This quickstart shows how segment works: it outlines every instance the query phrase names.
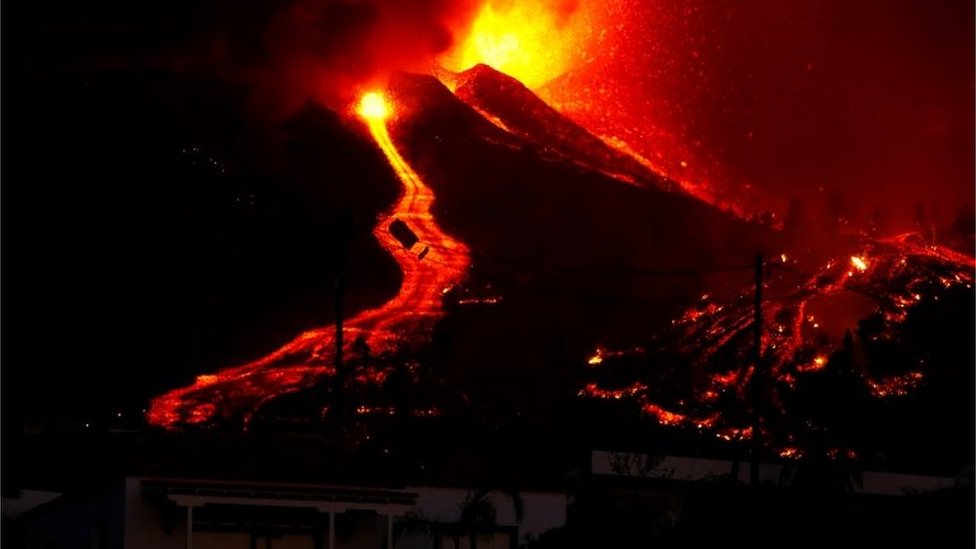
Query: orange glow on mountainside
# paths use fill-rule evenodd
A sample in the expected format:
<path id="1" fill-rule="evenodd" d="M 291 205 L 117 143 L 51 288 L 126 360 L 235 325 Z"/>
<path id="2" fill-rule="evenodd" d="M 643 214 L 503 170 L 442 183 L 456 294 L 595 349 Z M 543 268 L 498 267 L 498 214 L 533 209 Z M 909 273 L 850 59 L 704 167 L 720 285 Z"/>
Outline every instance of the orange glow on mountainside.
<path id="1" fill-rule="evenodd" d="M 388 132 L 387 119 L 394 110 L 382 93 L 370 91 L 361 98 L 356 112 L 365 119 L 371 135 L 402 183 L 402 194 L 387 214 L 381 216 L 373 231 L 383 248 L 393 256 L 404 275 L 398 295 L 380 307 L 364 311 L 344 321 L 344 354 L 350 362 L 355 359 L 356 347 L 353 343 L 360 336 L 374 356 L 394 350 L 402 340 L 418 341 L 426 338 L 434 322 L 443 316 L 441 297 L 445 291 L 460 281 L 467 270 L 470 260 L 467 246 L 441 231 L 433 217 L 434 194 L 399 153 Z M 278 396 L 308 388 L 334 374 L 335 332 L 333 326 L 308 330 L 268 356 L 242 366 L 224 369 L 212 374 L 200 375 L 192 385 L 174 390 L 153 400 L 147 415 L 148 423 L 168 428 L 241 416 L 245 426 L 259 406 Z M 388 367 L 351 372 L 352 381 L 358 383 L 381 383 L 388 373 Z M 410 247 L 395 237 L 390 226 L 396 222 L 404 224 L 418 238 Z"/>
<path id="2" fill-rule="evenodd" d="M 825 373 L 844 372 L 846 353 L 867 356 L 866 345 L 878 341 L 896 344 L 905 337 L 909 314 L 916 308 L 938 301 L 952 291 L 973 290 L 976 259 L 943 246 L 932 244 L 914 233 L 909 233 L 870 242 L 869 253 L 828 261 L 824 268 L 811 272 L 793 270 L 769 277 L 766 288 L 782 294 L 763 303 L 761 344 L 765 378 L 762 396 L 782 418 L 794 413 L 794 397 Z M 722 440 L 739 440 L 751 437 L 742 415 L 727 412 L 719 399 L 733 399 L 747 405 L 756 372 L 753 343 L 755 308 L 748 296 L 723 306 L 713 302 L 692 307 L 672 323 L 679 336 L 671 346 L 682 354 L 699 380 L 690 395 L 676 406 L 650 391 L 646 378 L 638 375 L 627 390 L 616 389 L 628 378 L 612 380 L 612 389 L 590 381 L 579 394 L 590 398 L 632 401 L 648 416 L 665 426 L 709 428 Z M 871 397 L 882 400 L 906 397 L 922 387 L 932 371 L 924 358 L 906 368 L 891 364 L 890 359 L 859 367 L 856 378 Z M 842 303 L 853 294 L 865 300 L 863 312 L 856 312 L 858 330 L 827 330 L 820 312 L 828 302 Z M 645 353 L 631 350 L 610 351 L 599 346 L 589 362 L 589 370 L 613 372 L 619 365 L 612 358 L 633 359 Z M 809 436 L 807 430 L 816 422 L 805 418 L 792 427 L 791 436 Z M 785 457 L 794 457 L 795 451 L 784 448 Z M 786 439 L 777 443 L 795 444 L 796 440 Z"/>
<path id="3" fill-rule="evenodd" d="M 717 182 L 707 163 L 700 160 L 680 137 L 658 127 L 665 120 L 655 120 L 661 108 L 650 109 L 635 118 L 634 113 L 640 103 L 635 99 L 645 91 L 637 78 L 596 83 L 582 78 L 581 74 L 599 73 L 620 74 L 633 60 L 620 58 L 627 43 L 644 34 L 644 29 L 622 19 L 629 11 L 642 11 L 629 0 L 541 0 L 488 0 L 480 8 L 469 26 L 454 29 L 458 38 L 454 46 L 437 60 L 443 70 L 435 71 L 443 83 L 453 91 L 459 84 L 455 75 L 482 63 L 518 80 L 554 109 L 601 140 L 609 147 L 634 160 L 644 168 L 669 181 L 676 190 L 744 219 L 754 218 L 760 212 L 744 195 Z M 496 118 L 486 113 L 486 118 L 508 131 Z M 640 60 L 650 54 L 641 51 Z"/>
<path id="4" fill-rule="evenodd" d="M 594 39 L 594 30 L 603 27 L 595 18 L 599 11 L 592 9 L 594 2 L 576 2 L 564 0 L 527 1 L 523 0 L 488 0 L 478 12 L 469 29 L 461 30 L 458 34 L 465 37 L 439 59 L 441 65 L 448 70 L 459 72 L 480 64 L 488 65 L 517 79 L 531 89 L 535 89 L 577 66 L 585 60 L 586 45 Z"/>

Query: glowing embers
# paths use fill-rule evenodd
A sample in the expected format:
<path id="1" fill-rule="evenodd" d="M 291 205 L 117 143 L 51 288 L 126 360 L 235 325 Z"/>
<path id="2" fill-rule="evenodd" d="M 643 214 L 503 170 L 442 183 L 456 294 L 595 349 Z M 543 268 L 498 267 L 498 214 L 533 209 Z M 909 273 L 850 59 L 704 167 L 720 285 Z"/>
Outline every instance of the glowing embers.
<path id="1" fill-rule="evenodd" d="M 655 417 L 659 423 L 663 425 L 676 426 L 683 424 L 688 420 L 687 416 L 683 414 L 672 412 L 652 403 L 648 403 L 643 406 L 643 411 Z"/>
<path id="2" fill-rule="evenodd" d="M 636 383 L 628 387 L 619 389 L 601 389 L 596 383 L 591 383 L 579 391 L 579 396 L 586 396 L 600 399 L 619 400 L 627 396 L 634 396 L 646 391 L 647 386 L 639 383 Z"/>
<path id="3" fill-rule="evenodd" d="M 716 437 L 728 442 L 750 440 L 752 437 L 752 427 L 747 427 L 743 428 L 724 428 L 716 432 Z"/>
<path id="4" fill-rule="evenodd" d="M 461 38 L 439 61 L 447 69 L 459 72 L 480 64 L 488 65 L 517 79 L 530 88 L 537 88 L 585 61 L 587 47 L 593 40 L 601 26 L 596 17 L 600 12 L 598 2 L 557 0 L 488 0 L 477 13 L 468 29 L 454 29 Z"/>
<path id="5" fill-rule="evenodd" d="M 821 371 L 826 367 L 827 361 L 827 357 L 824 355 L 816 355 L 809 363 L 796 365 L 796 371 L 802 373 L 807 373 Z"/>
<path id="6" fill-rule="evenodd" d="M 606 391 L 602 382 L 591 383 L 581 394 L 630 402 L 661 425 L 671 427 L 699 427 L 728 442 L 750 439 L 752 410 L 763 410 L 763 442 L 786 459 L 808 454 L 842 425 L 817 421 L 835 392 L 847 391 L 851 414 L 884 404 L 880 402 L 911 395 L 939 372 L 921 355 L 906 353 L 905 340 L 918 335 L 919 323 L 905 324 L 912 314 L 932 315 L 942 298 L 972 295 L 975 259 L 906 236 L 860 243 L 869 252 L 852 256 L 839 252 L 839 259 L 828 261 L 823 269 L 807 274 L 793 267 L 779 269 L 783 258 L 777 257 L 767 284 L 763 312 L 763 378 L 756 378 L 753 307 L 748 290 L 719 307 L 709 295 L 672 323 L 673 330 L 655 338 L 655 349 L 643 361 L 600 348 L 587 360 L 593 380 L 608 380 L 626 390 Z M 762 396 L 755 400 L 753 388 Z"/>
<path id="7" fill-rule="evenodd" d="M 373 233 L 386 251 L 393 255 L 403 273 L 400 291 L 394 298 L 377 308 L 361 312 L 345 322 L 343 351 L 349 386 L 381 386 L 390 375 L 390 368 L 374 363 L 396 356 L 409 346 L 424 343 L 434 322 L 443 316 L 441 300 L 445 289 L 457 284 L 465 275 L 469 262 L 468 250 L 465 245 L 441 231 L 430 212 L 435 196 L 398 151 L 385 125 L 392 115 L 392 104 L 381 92 L 369 92 L 360 99 L 356 110 L 365 120 L 372 136 L 402 183 L 402 194 L 388 213 L 379 219 Z M 148 423 L 164 427 L 207 424 L 219 419 L 240 421 L 246 426 L 257 410 L 277 397 L 308 389 L 335 375 L 335 329 L 317 328 L 303 333 L 270 355 L 245 365 L 199 376 L 194 384 L 154 398 L 147 414 Z M 418 239 L 408 248 L 389 231 L 393 218 L 405 224 Z M 411 412 L 415 415 L 432 416 L 440 413 L 431 409 Z M 364 410 L 372 410 L 377 407 L 364 405 Z"/>
<path id="8" fill-rule="evenodd" d="M 687 194 L 739 217 L 776 225 L 780 223 L 775 214 L 744 206 L 745 201 L 721 192 L 712 184 L 708 169 L 691 160 L 693 155 L 671 135 L 636 131 L 634 127 L 647 122 L 634 119 L 632 106 L 621 109 L 619 104 L 633 101 L 600 83 L 581 86 L 575 85 L 578 69 L 607 60 L 604 53 L 617 50 L 614 40 L 628 40 L 617 25 L 606 25 L 608 16 L 621 1 L 567 0 L 491 0 L 484 4 L 469 29 L 455 29 L 463 39 L 438 60 L 447 70 L 438 67 L 432 72 L 461 99 L 502 130 L 528 140 L 565 162 L 602 173 L 610 178 L 640 187 L 655 186 L 668 191 Z M 534 91 L 532 100 L 543 103 L 546 109 L 532 109 L 531 102 L 514 109 L 498 110 L 499 104 L 486 89 L 493 82 L 472 82 L 489 71 L 488 66 Z M 548 111 L 559 112 L 558 123 L 554 122 Z M 624 111 L 631 114 L 614 117 L 611 113 Z M 572 101 L 560 101 L 566 96 L 577 98 Z M 493 79 L 496 87 L 505 79 Z M 629 64 L 628 60 L 617 59 L 621 65 Z M 646 118 L 647 111 L 641 111 L 639 118 Z"/>
<path id="9" fill-rule="evenodd" d="M 872 395 L 877 398 L 881 398 L 900 397 L 905 396 L 920 385 L 924 378 L 924 373 L 916 371 L 907 373 L 902 375 L 889 376 L 881 379 L 869 379 L 867 383 Z"/>
<path id="10" fill-rule="evenodd" d="M 757 216 L 756 212 L 728 196 L 722 196 L 707 179 L 690 175 L 687 162 L 683 160 L 678 162 L 679 168 L 669 167 L 669 162 L 665 158 L 673 160 L 672 156 L 682 156 L 682 153 L 677 153 L 672 150 L 669 154 L 659 153 L 660 160 L 653 161 L 633 148 L 625 141 L 619 137 L 603 135 L 600 139 L 610 147 L 619 152 L 632 158 L 648 170 L 663 177 L 680 191 L 710 205 L 743 219 L 750 219 Z M 597 131 L 598 126 L 586 123 L 585 118 L 566 114 L 592 131 Z M 671 146 L 680 151 L 675 144 Z"/>
<path id="11" fill-rule="evenodd" d="M 784 447 L 779 450 L 778 455 L 780 458 L 787 459 L 801 459 L 805 453 L 801 449 L 793 447 Z"/>
<path id="12" fill-rule="evenodd" d="M 591 366 L 596 367 L 603 363 L 604 359 L 609 358 L 623 358 L 646 355 L 646 351 L 640 347 L 636 347 L 631 349 L 610 351 L 602 347 L 598 347 L 595 352 L 586 362 Z"/>

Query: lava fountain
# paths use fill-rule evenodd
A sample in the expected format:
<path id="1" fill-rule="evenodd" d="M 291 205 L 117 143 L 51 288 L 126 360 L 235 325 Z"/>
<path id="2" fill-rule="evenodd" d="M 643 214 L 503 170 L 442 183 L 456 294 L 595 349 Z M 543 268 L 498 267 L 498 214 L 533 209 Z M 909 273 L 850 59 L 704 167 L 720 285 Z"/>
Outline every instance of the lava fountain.
<path id="1" fill-rule="evenodd" d="M 675 135 L 657 126 L 665 122 L 653 116 L 634 116 L 638 103 L 633 96 L 647 95 L 638 77 L 623 79 L 630 85 L 620 85 L 620 78 L 595 83 L 580 74 L 620 74 L 636 63 L 646 63 L 647 51 L 629 58 L 622 56 L 648 29 L 633 21 L 622 22 L 629 13 L 643 13 L 642 9 L 627 0 L 576 0 L 508 1 L 490 0 L 485 2 L 467 27 L 454 29 L 460 39 L 437 59 L 440 66 L 435 72 L 445 85 L 455 91 L 464 84 L 464 73 L 480 64 L 488 66 L 517 80 L 563 116 L 600 140 L 604 146 L 640 165 L 643 169 L 666 179 L 674 189 L 743 219 L 755 218 L 760 212 L 741 189 L 731 189 L 719 184 L 704 162 L 695 162 L 696 154 Z M 467 102 L 494 123 L 497 119 L 459 93 L 460 100 Z M 649 113 L 670 110 L 655 106 Z"/>
<path id="2" fill-rule="evenodd" d="M 603 27 L 600 7 L 597 3 L 561 0 L 525 1 L 493 1 L 484 2 L 468 29 L 455 29 L 463 38 L 439 58 L 439 63 L 446 69 L 459 73 L 479 64 L 485 64 L 518 80 L 531 89 L 536 89 L 584 62 L 590 45 Z"/>
<path id="3" fill-rule="evenodd" d="M 433 218 L 434 194 L 398 151 L 389 133 L 388 124 L 395 116 L 393 106 L 381 92 L 369 92 L 362 96 L 356 112 L 365 122 L 374 141 L 384 154 L 402 185 L 402 193 L 390 210 L 380 217 L 373 233 L 384 249 L 394 257 L 404 275 L 398 295 L 380 307 L 364 311 L 347 320 L 343 329 L 344 353 L 354 359 L 358 346 L 351 343 L 359 338 L 375 356 L 394 351 L 402 340 L 417 341 L 427 337 L 434 323 L 442 317 L 441 298 L 444 292 L 462 279 L 470 263 L 468 248 L 442 231 Z M 248 364 L 198 376 L 192 385 L 174 390 L 153 399 L 146 418 L 150 424 L 170 428 L 182 425 L 203 424 L 218 419 L 241 418 L 245 425 L 263 404 L 279 396 L 308 388 L 335 374 L 335 330 L 331 327 L 320 327 L 303 333 L 271 354 Z M 389 369 L 378 368 L 353 372 L 351 379 L 356 383 L 382 383 Z"/>

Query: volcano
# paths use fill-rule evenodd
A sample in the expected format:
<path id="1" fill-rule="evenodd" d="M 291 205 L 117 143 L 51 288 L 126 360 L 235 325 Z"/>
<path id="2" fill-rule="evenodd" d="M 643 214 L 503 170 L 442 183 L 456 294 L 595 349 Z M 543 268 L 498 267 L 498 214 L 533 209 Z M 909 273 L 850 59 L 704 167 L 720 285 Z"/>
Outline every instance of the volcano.
<path id="1" fill-rule="evenodd" d="M 851 414 L 862 418 L 927 385 L 933 369 L 959 371 L 958 341 L 943 342 L 952 351 L 937 358 L 921 351 L 893 363 L 898 346 L 918 338 L 913 317 L 927 314 L 924 303 L 958 303 L 973 292 L 973 258 L 911 234 L 889 239 L 851 233 L 821 234 L 815 247 L 771 226 L 766 218 L 712 202 L 693 188 L 676 183 L 557 112 L 519 82 L 483 64 L 447 78 L 405 72 L 392 76 L 384 93 L 366 94 L 355 118 L 347 118 L 343 132 L 349 142 L 371 141 L 385 156 L 390 182 L 401 187 L 399 199 L 376 213 L 373 235 L 381 250 L 394 258 L 401 274 L 398 292 L 383 304 L 345 318 L 339 368 L 335 327 L 313 327 L 261 360 L 199 376 L 194 383 L 156 398 L 148 414 L 150 423 L 170 428 L 192 425 L 248 425 L 276 416 L 286 401 L 300 402 L 299 415 L 333 417 L 335 402 L 348 401 L 355 417 L 396 414 L 429 417 L 469 402 L 505 402 L 519 412 L 540 413 L 569 394 L 631 403 L 662 426 L 712 434 L 724 441 L 742 441 L 754 436 L 746 419 L 757 412 L 748 387 L 762 384 L 763 441 L 788 458 L 811 452 L 855 455 L 866 450 L 830 437 L 846 431 L 814 404 L 824 378 L 842 376 L 830 383 L 859 388 Z M 749 342 L 755 330 L 751 292 L 756 251 L 766 256 L 764 325 L 760 377 Z M 388 388 L 405 380 L 413 387 L 412 405 L 395 404 Z"/>
<path id="2" fill-rule="evenodd" d="M 485 65 L 478 65 L 457 75 L 455 82 L 457 97 L 506 131 L 536 146 L 542 155 L 562 162 L 575 164 L 584 169 L 601 172 L 613 177 L 642 187 L 655 186 L 668 190 L 675 190 L 675 184 L 636 161 L 634 157 L 617 151 L 548 105 L 519 81 Z"/>
<path id="3" fill-rule="evenodd" d="M 767 231 L 703 204 L 558 114 L 515 80 L 481 65 L 458 76 L 462 82 L 454 94 L 435 77 L 403 73 L 392 78 L 387 93 L 392 112 L 348 125 L 356 139 L 372 138 L 384 152 L 391 167 L 390 178 L 403 183 L 401 198 L 381 215 L 374 234 L 384 250 L 394 256 L 403 274 L 399 293 L 384 305 L 350 316 L 343 332 L 353 383 L 381 385 L 393 369 L 376 358 L 397 356 L 428 340 L 434 323 L 444 315 L 439 300 L 445 296 L 448 307 L 473 303 L 470 296 L 490 290 L 506 300 L 502 314 L 475 331 L 482 336 L 497 330 L 505 360 L 488 352 L 473 361 L 464 336 L 450 346 L 455 360 L 478 364 L 501 363 L 506 368 L 529 368 L 538 361 L 539 341 L 549 341 L 577 356 L 608 332 L 637 333 L 663 321 L 666 315 L 635 312 L 633 303 L 660 301 L 666 309 L 700 294 L 703 274 L 698 267 L 737 261 L 774 240 Z M 166 427 L 217 422 L 248 423 L 257 411 L 280 396 L 310 389 L 335 375 L 334 327 L 310 329 L 269 356 L 245 365 L 199 376 L 193 385 L 156 397 L 148 414 L 149 422 Z M 397 237 L 395 227 L 406 228 L 413 238 Z"/>

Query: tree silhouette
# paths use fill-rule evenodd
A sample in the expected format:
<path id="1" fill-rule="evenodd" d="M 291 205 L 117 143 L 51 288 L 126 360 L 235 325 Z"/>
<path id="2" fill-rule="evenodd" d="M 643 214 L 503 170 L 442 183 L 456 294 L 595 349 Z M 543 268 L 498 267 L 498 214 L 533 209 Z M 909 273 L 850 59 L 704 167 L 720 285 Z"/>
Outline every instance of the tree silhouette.
<path id="1" fill-rule="evenodd" d="M 492 533 L 497 525 L 497 510 L 492 500 L 492 495 L 497 493 L 508 497 L 511 502 L 513 511 L 517 522 L 521 524 L 524 514 L 524 503 L 520 493 L 514 489 L 482 489 L 475 492 L 469 493 L 460 504 L 460 516 L 457 530 L 455 530 L 455 549 L 459 546 L 460 535 L 468 535 L 470 549 L 476 549 L 478 536 Z"/>

